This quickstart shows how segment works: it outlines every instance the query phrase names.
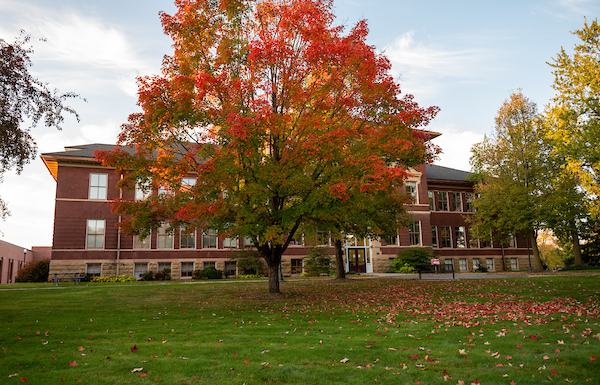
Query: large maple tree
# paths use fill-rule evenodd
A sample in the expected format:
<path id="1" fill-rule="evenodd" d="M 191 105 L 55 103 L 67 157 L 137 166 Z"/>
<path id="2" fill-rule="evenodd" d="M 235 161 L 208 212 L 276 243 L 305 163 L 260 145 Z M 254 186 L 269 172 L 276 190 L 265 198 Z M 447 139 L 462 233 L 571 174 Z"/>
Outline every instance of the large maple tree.
<path id="1" fill-rule="evenodd" d="M 254 246 L 265 260 L 269 271 L 269 293 L 279 293 L 278 270 L 284 250 L 303 223 L 324 217 L 323 208 L 330 207 L 332 199 L 344 204 L 353 199 L 366 202 L 383 195 L 402 204 L 400 189 L 410 167 L 431 160 L 436 152 L 422 128 L 435 116 L 438 107 L 420 108 L 410 95 L 401 95 L 400 88 L 390 74 L 390 61 L 365 42 L 369 30 L 365 21 L 361 21 L 348 31 L 335 25 L 331 0 L 176 0 L 178 10 L 175 15 L 161 14 L 164 31 L 173 38 L 174 55 L 165 58 L 161 75 L 139 78 L 139 104 L 144 112 L 131 115 L 128 123 L 123 125 L 118 143 L 134 147 L 135 151 L 118 148 L 97 155 L 105 164 L 127 171 L 121 185 L 131 188 L 137 183 L 149 182 L 167 188 L 171 193 L 154 195 L 143 201 L 118 200 L 113 207 L 123 215 L 122 228 L 130 233 L 145 234 L 164 223 L 174 228 L 180 226 L 217 229 L 221 234 L 251 238 Z M 182 177 L 197 173 L 197 183 L 191 187 L 182 186 Z"/>

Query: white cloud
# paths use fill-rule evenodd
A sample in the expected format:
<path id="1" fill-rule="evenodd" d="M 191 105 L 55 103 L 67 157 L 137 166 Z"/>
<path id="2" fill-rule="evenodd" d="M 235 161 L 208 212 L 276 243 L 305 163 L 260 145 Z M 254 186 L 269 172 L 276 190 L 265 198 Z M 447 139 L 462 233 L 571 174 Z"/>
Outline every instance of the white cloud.
<path id="1" fill-rule="evenodd" d="M 581 15 L 591 15 L 592 13 L 590 10 L 589 6 L 593 5 L 593 2 L 590 0 L 558 0 L 557 5 L 561 8 L 565 9 L 569 12 L 574 13 Z"/>
<path id="2" fill-rule="evenodd" d="M 440 92 L 441 83 L 451 80 L 456 80 L 467 83 L 478 82 L 482 81 L 486 72 L 491 70 L 490 59 L 491 53 L 487 49 L 475 48 L 452 50 L 435 46 L 428 46 L 414 40 L 414 30 L 400 36 L 392 46 L 384 48 L 385 53 L 392 63 L 392 73 L 397 76 L 399 75 L 402 88 L 410 93 L 429 96 Z"/>
<path id="3" fill-rule="evenodd" d="M 471 154 L 471 148 L 474 144 L 482 141 L 485 135 L 470 131 L 461 131 L 453 125 L 445 125 L 447 126 L 430 127 L 431 130 L 442 134 L 440 137 L 433 139 L 433 143 L 439 146 L 443 150 L 435 164 L 465 171 L 469 171 L 471 167 L 469 161 Z"/>

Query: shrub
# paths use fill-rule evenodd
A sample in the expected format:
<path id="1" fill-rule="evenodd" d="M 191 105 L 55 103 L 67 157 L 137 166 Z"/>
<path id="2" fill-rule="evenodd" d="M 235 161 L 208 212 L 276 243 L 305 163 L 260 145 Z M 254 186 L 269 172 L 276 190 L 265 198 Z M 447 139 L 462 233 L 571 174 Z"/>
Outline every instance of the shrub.
<path id="1" fill-rule="evenodd" d="M 395 271 L 400 272 L 396 269 L 404 268 L 405 265 L 411 267 L 415 270 L 421 270 L 429 268 L 431 265 L 431 259 L 436 258 L 435 254 L 433 254 L 432 249 L 428 248 L 415 247 L 413 248 L 408 248 L 401 251 L 392 263 Z"/>
<path id="2" fill-rule="evenodd" d="M 474 271 L 477 272 L 487 273 L 488 271 L 487 267 L 481 264 L 480 264 L 478 268 Z"/>
<path id="3" fill-rule="evenodd" d="M 395 258 L 393 262 L 391 267 L 393 271 L 393 272 L 400 273 L 414 273 L 416 269 L 409 264 L 407 263 L 402 263 L 402 261 L 397 258 Z"/>
<path id="4" fill-rule="evenodd" d="M 330 275 L 333 271 L 331 260 L 331 256 L 325 253 L 325 249 L 322 247 L 313 247 L 307 256 L 304 260 L 304 270 L 308 276 L 318 276 L 322 274 Z"/>
<path id="5" fill-rule="evenodd" d="M 154 277 L 155 280 L 160 281 L 171 280 L 171 269 L 167 268 L 166 268 L 156 273 Z"/>
<path id="6" fill-rule="evenodd" d="M 201 279 L 220 279 L 223 277 L 223 273 L 221 270 L 217 270 L 216 268 L 211 266 L 201 270 L 200 269 L 193 271 L 192 276 L 192 278 L 196 280 Z"/>
<path id="7" fill-rule="evenodd" d="M 104 282 L 102 283 L 111 282 L 132 282 L 137 280 L 134 277 L 126 275 L 115 275 L 111 276 L 101 276 L 93 277 L 90 282 Z"/>
<path id="8" fill-rule="evenodd" d="M 44 282 L 48 281 L 49 273 L 49 266 L 50 260 L 42 260 L 38 261 L 33 261 L 28 263 L 24 265 L 18 273 L 16 277 L 16 282 Z"/>
<path id="9" fill-rule="evenodd" d="M 145 281 L 150 281 L 154 280 L 153 274 L 150 270 L 149 272 L 147 272 L 141 276 L 140 280 Z"/>
<path id="10" fill-rule="evenodd" d="M 262 258 L 258 252 L 254 251 L 242 251 L 231 259 L 238 259 L 238 267 L 240 274 L 245 275 L 266 275 L 266 270 Z"/>
<path id="11" fill-rule="evenodd" d="M 241 275 L 236 275 L 235 278 L 238 279 L 259 279 L 263 277 L 262 275 L 252 274 L 245 274 Z"/>

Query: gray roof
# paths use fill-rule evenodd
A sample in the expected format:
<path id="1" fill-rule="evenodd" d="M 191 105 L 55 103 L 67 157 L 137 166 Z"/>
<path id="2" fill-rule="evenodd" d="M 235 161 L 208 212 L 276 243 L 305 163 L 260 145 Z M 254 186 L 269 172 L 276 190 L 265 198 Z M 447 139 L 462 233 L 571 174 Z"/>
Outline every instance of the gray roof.
<path id="1" fill-rule="evenodd" d="M 427 180 L 451 181 L 454 182 L 470 182 L 467 178 L 472 173 L 468 172 L 459 170 L 441 166 L 433 165 L 426 165 L 426 172 Z"/>
<path id="2" fill-rule="evenodd" d="M 44 156 L 56 156 L 65 157 L 82 158 L 86 158 L 95 159 L 94 152 L 98 150 L 112 151 L 117 146 L 113 144 L 91 144 L 72 146 L 66 146 L 64 151 L 48 153 L 41 154 Z M 122 146 L 122 149 L 129 152 L 133 154 L 135 150 L 133 147 Z"/>

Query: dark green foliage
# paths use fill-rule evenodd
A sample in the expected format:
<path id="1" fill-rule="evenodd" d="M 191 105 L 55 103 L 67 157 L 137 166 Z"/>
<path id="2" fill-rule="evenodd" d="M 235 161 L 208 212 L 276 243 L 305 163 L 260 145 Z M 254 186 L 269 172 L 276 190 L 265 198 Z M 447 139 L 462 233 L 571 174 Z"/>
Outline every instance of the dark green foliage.
<path id="1" fill-rule="evenodd" d="M 307 256 L 304 260 L 304 272 L 309 276 L 318 276 L 322 274 L 330 275 L 333 271 L 331 260 L 331 255 L 326 254 L 325 248 L 321 247 L 313 247 Z"/>
<path id="2" fill-rule="evenodd" d="M 238 267 L 240 274 L 247 275 L 259 275 L 264 276 L 266 273 L 265 265 L 262 258 L 258 252 L 254 251 L 241 251 L 237 256 L 232 259 L 238 259 Z"/>
<path id="3" fill-rule="evenodd" d="M 154 277 L 155 280 L 160 281 L 171 280 L 171 269 L 167 268 L 164 269 L 156 273 Z"/>
<path id="4" fill-rule="evenodd" d="M 223 272 L 220 270 L 215 269 L 217 268 L 210 266 L 212 267 L 208 267 L 205 269 L 201 269 L 195 270 L 192 274 L 192 278 L 196 280 L 201 279 L 221 279 L 223 276 Z"/>
<path id="5" fill-rule="evenodd" d="M 146 272 L 141 278 L 142 281 L 150 281 L 154 280 L 154 276 L 152 272 Z"/>
<path id="6" fill-rule="evenodd" d="M 426 248 L 417 247 L 413 248 L 409 248 L 405 249 L 399 253 L 392 263 L 394 270 L 402 268 L 406 264 L 415 269 L 416 270 L 421 270 L 429 268 L 431 265 L 430 259 L 437 258 L 433 253 L 431 248 Z"/>
<path id="7" fill-rule="evenodd" d="M 44 282 L 48 281 L 49 271 L 49 266 L 50 260 L 42 260 L 40 261 L 33 261 L 26 264 L 18 273 L 16 279 L 17 282 Z"/>

